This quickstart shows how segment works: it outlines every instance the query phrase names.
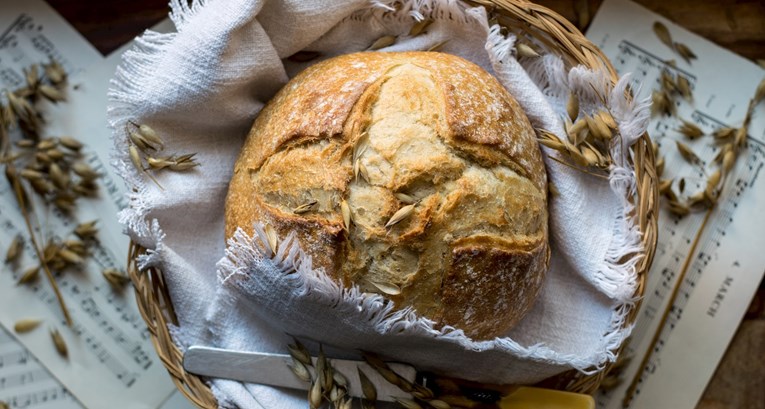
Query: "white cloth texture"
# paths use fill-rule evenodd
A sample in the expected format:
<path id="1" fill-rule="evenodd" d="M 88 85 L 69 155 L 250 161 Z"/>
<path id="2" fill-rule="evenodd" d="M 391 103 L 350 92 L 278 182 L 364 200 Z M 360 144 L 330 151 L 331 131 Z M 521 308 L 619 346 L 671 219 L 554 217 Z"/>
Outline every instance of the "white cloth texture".
<path id="1" fill-rule="evenodd" d="M 626 77 L 613 87 L 605 73 L 580 67 L 567 70 L 561 60 L 553 55 L 515 60 L 513 35 L 503 37 L 498 27 L 489 27 L 484 8 L 471 8 L 455 0 L 412 0 L 401 2 L 358 0 L 209 0 L 188 6 L 184 0 L 173 0 L 171 15 L 178 32 L 163 34 L 147 31 L 124 56 L 112 85 L 108 115 L 114 138 L 114 164 L 128 185 L 129 206 L 118 215 L 131 239 L 149 251 L 138 259 L 139 268 L 155 267 L 162 270 L 179 320 L 171 333 L 181 350 L 193 343 L 249 351 L 283 352 L 294 334 L 314 348 L 321 342 L 332 357 L 353 357 L 360 348 L 408 362 L 419 368 L 491 383 L 534 383 L 573 368 L 590 374 L 611 361 L 632 327 L 623 323 L 635 300 L 636 265 L 642 254 L 640 237 L 628 198 L 635 188 L 628 147 L 646 130 L 648 115 L 647 104 L 625 98 Z M 570 169 L 546 158 L 548 173 L 561 195 L 550 198 L 551 266 L 536 304 L 524 319 L 505 336 L 486 341 L 474 341 L 455 328 L 435 328 L 432 322 L 410 310 L 395 311 L 381 296 L 339 286 L 313 267 L 293 237 L 282 237 L 275 258 L 268 257 L 261 231 L 252 238 L 240 231 L 227 244 L 224 235 L 224 206 L 227 187 L 238 152 L 258 112 L 288 79 L 308 65 L 332 56 L 364 50 L 381 35 L 399 35 L 397 43 L 380 51 L 425 50 L 441 43 L 440 50 L 471 60 L 496 76 L 526 111 L 533 125 L 564 136 L 562 117 L 570 90 L 578 94 L 583 112 L 609 108 L 621 131 L 613 150 L 614 164 L 608 181 Z M 165 141 L 164 155 L 196 152 L 200 166 L 190 172 L 155 172 L 158 185 L 133 166 L 128 155 L 127 123 L 151 125 Z M 305 408 L 305 393 L 215 379 L 210 383 L 221 407 Z M 319 51 L 321 59 L 299 64 L 284 59 L 301 50 Z M 435 20 L 421 36 L 407 37 L 411 25 L 423 17 Z M 596 92 L 605 98 L 606 108 Z"/>

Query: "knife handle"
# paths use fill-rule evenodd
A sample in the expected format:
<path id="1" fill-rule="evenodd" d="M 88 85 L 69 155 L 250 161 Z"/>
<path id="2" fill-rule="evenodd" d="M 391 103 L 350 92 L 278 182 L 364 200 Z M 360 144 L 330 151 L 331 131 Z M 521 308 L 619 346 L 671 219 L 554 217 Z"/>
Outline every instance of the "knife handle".
<path id="1" fill-rule="evenodd" d="M 436 376 L 429 373 L 421 374 L 423 380 L 428 387 L 434 390 L 438 398 L 454 406 L 470 409 L 595 409 L 594 399 L 590 395 L 526 386 L 504 385 L 491 385 L 445 377 Z"/>
<path id="2" fill-rule="evenodd" d="M 595 409 L 595 403 L 592 396 L 583 394 L 540 388 L 522 386 L 507 396 L 503 397 L 499 404 L 499 409 Z"/>

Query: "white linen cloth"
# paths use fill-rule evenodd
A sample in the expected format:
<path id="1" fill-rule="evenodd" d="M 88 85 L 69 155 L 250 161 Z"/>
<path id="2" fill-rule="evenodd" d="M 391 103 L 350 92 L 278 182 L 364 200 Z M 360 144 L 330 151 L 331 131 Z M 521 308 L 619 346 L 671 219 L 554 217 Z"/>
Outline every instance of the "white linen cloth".
<path id="1" fill-rule="evenodd" d="M 150 251 L 139 259 L 139 268 L 156 267 L 163 271 L 180 324 L 171 330 L 180 349 L 196 343 L 241 350 L 283 352 L 291 334 L 325 343 L 329 355 L 346 356 L 359 349 L 370 350 L 429 369 L 481 381 L 512 383 L 533 383 L 572 368 L 587 372 L 603 368 L 632 329 L 622 323 L 634 301 L 635 265 L 641 254 L 640 237 L 625 197 L 634 192 L 634 178 L 625 149 L 646 130 L 648 116 L 646 106 L 625 100 L 626 78 L 612 88 L 605 73 L 577 67 L 567 72 L 559 58 L 552 56 L 515 61 L 513 36 L 503 37 L 497 27 L 489 28 L 485 11 L 451 0 L 414 0 L 395 2 L 360 0 L 208 0 L 189 7 L 184 0 L 173 0 L 171 15 L 178 32 L 165 35 L 147 31 L 126 54 L 113 82 L 108 113 L 115 146 L 114 163 L 129 187 L 129 205 L 119 216 L 132 240 Z M 526 110 L 533 125 L 563 135 L 561 117 L 570 88 L 579 95 L 583 110 L 590 111 L 601 105 L 595 91 L 604 97 L 619 126 L 622 141 L 614 144 L 615 163 L 608 181 L 595 178 L 546 160 L 549 174 L 561 195 L 550 199 L 552 263 L 539 298 L 530 313 L 503 338 L 475 342 L 454 328 L 434 329 L 431 322 L 412 311 L 393 312 L 381 297 L 339 287 L 312 267 L 295 242 L 283 236 L 275 259 L 264 257 L 260 240 L 239 232 L 226 246 L 224 235 L 224 200 L 233 165 L 255 116 L 274 93 L 307 64 L 284 60 L 301 49 L 321 52 L 321 58 L 363 50 L 382 35 L 399 35 L 397 43 L 381 51 L 422 50 L 443 43 L 440 50 L 467 58 L 494 74 Z M 153 127 L 165 141 L 164 155 L 196 152 L 200 166 L 192 171 L 155 173 L 161 188 L 132 166 L 125 132 L 128 121 Z M 305 408 L 304 394 L 216 379 L 210 383 L 221 407 Z M 422 17 L 436 20 L 423 35 L 408 38 L 409 27 Z"/>

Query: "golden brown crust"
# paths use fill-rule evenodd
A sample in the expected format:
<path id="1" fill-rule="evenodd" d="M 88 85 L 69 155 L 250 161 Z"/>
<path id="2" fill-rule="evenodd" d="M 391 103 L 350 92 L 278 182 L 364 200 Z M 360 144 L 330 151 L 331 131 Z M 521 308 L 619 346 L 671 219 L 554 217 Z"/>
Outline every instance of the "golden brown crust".
<path id="1" fill-rule="evenodd" d="M 251 233 L 254 221 L 271 224 L 282 237 L 294 231 L 315 265 L 345 285 L 357 284 L 365 291 L 380 292 L 377 283 L 399 286 L 400 295 L 388 295 L 399 307 L 412 306 L 421 315 L 464 330 L 470 336 L 484 338 L 498 335 L 517 322 L 529 309 L 537 293 L 548 262 L 545 170 L 534 134 L 521 108 L 493 77 L 471 63 L 449 54 L 412 52 L 408 53 L 364 53 L 341 56 L 310 67 L 284 87 L 257 118 L 235 167 L 226 207 L 226 235 L 230 237 L 238 226 Z M 385 224 L 408 203 L 395 195 L 404 193 L 417 200 L 409 215 L 389 228 Z M 355 222 L 344 231 L 340 205 L 344 199 L 350 207 Z M 294 208 L 315 202 L 310 211 L 296 215 Z"/>
<path id="2" fill-rule="evenodd" d="M 494 237 L 479 236 L 460 240 L 453 247 L 450 266 L 444 277 L 441 294 L 444 306 L 443 311 L 444 315 L 438 321 L 442 323 L 463 322 L 471 329 L 471 336 L 478 338 L 488 338 L 505 332 L 514 326 L 533 303 L 541 286 L 543 275 L 529 275 L 528 271 L 536 271 L 546 267 L 549 249 L 542 244 L 525 250 L 524 246 L 500 245 Z"/>

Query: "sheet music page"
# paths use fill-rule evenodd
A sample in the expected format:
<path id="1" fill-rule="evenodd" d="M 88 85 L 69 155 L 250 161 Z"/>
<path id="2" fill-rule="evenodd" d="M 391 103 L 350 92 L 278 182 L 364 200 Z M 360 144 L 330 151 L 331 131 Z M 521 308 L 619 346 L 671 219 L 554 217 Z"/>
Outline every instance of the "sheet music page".
<path id="1" fill-rule="evenodd" d="M 666 325 L 660 329 L 658 324 L 704 214 L 700 211 L 680 219 L 662 208 L 659 220 L 659 242 L 654 262 L 648 277 L 643 303 L 626 353 L 633 358 L 623 375 L 624 382 L 613 391 L 596 396 L 599 408 L 621 408 L 625 391 L 633 377 L 640 371 L 640 382 L 630 408 L 694 408 L 733 336 L 763 276 L 765 269 L 765 240 L 761 234 L 765 221 L 765 176 L 762 171 L 765 164 L 765 105 L 761 104 L 755 108 L 749 131 L 748 146 L 741 154 L 701 239 Z M 685 196 L 704 189 L 707 177 L 701 167 L 691 165 L 681 159 L 674 142 L 681 141 L 691 147 L 707 165 L 720 150 L 709 133 L 723 126 L 741 127 L 748 103 L 765 72 L 753 63 L 675 25 L 663 18 L 627 0 L 606 0 L 602 5 L 586 36 L 603 50 L 620 74 L 633 73 L 633 83 L 642 98 L 650 96 L 652 90 L 660 88 L 659 77 L 663 70 L 686 77 L 693 88 L 694 102 L 689 103 L 677 97 L 677 117 L 654 117 L 649 127 L 649 135 L 658 142 L 666 164 L 663 178 L 686 179 Z M 668 26 L 674 40 L 687 44 L 699 58 L 688 64 L 658 40 L 651 27 L 656 20 Z M 691 142 L 677 131 L 681 124 L 679 117 L 698 125 L 708 135 Z M 655 352 L 645 368 L 637 368 L 647 350 L 653 347 Z M 648 345 L 656 330 L 662 330 L 657 346 Z M 666 64 L 666 60 L 676 60 L 677 68 Z"/>
<path id="2" fill-rule="evenodd" d="M 0 327 L 0 400 L 5 402 L 12 408 L 59 409 L 80 409 L 81 406 L 68 392 L 40 363 L 26 348 L 15 340 L 4 328 Z"/>
<path id="3" fill-rule="evenodd" d="M 86 144 L 84 155 L 90 165 L 101 174 L 99 198 L 78 200 L 75 219 L 80 222 L 98 219 L 99 243 L 92 247 L 87 263 L 76 271 L 68 271 L 56 278 L 75 324 L 67 328 L 49 283 L 43 276 L 33 285 L 15 285 L 24 269 L 37 263 L 28 238 L 18 268 L 12 269 L 3 264 L 0 276 L 0 323 L 8 330 L 21 318 L 34 317 L 45 319 L 43 325 L 28 334 L 2 333 L 0 337 L 0 398 L 14 407 L 81 407 L 113 407 L 117 402 L 120 408 L 157 408 L 175 389 L 154 351 L 143 321 L 137 310 L 131 288 L 114 291 L 100 274 L 107 267 L 125 268 L 128 242 L 116 220 L 116 213 L 124 204 L 124 184 L 114 176 L 109 161 L 110 141 L 105 118 L 107 83 L 113 74 L 118 57 L 108 62 L 42 0 L 27 0 L 0 5 L 0 86 L 15 89 L 23 84 L 22 68 L 34 63 L 45 62 L 51 57 L 60 62 L 69 74 L 68 100 L 56 106 L 48 106 L 43 109 L 49 122 L 45 132 L 47 136 L 74 136 Z M 17 234 L 27 237 L 26 227 L 4 176 L 0 181 L 0 248 L 4 251 Z M 76 224 L 76 220 L 39 204 L 34 208 L 44 237 L 66 237 Z M 66 341 L 69 351 L 68 359 L 61 358 L 54 349 L 48 330 L 57 327 Z"/>

